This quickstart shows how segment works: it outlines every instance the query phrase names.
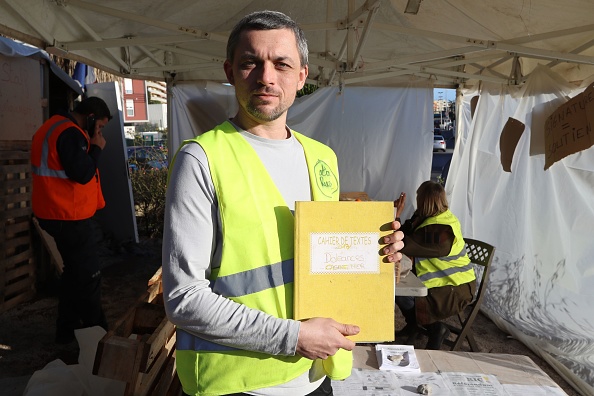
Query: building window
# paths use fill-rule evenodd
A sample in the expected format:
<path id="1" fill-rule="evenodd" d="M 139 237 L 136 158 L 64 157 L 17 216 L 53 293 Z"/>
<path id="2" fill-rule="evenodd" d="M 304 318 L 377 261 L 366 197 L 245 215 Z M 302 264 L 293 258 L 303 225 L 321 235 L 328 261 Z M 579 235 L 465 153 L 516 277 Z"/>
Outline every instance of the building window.
<path id="1" fill-rule="evenodd" d="M 126 99 L 126 112 L 127 116 L 132 117 L 134 116 L 134 103 L 133 99 Z"/>
<path id="2" fill-rule="evenodd" d="M 132 94 L 133 92 L 133 88 L 132 79 L 126 78 L 124 78 L 124 89 L 126 94 Z"/>

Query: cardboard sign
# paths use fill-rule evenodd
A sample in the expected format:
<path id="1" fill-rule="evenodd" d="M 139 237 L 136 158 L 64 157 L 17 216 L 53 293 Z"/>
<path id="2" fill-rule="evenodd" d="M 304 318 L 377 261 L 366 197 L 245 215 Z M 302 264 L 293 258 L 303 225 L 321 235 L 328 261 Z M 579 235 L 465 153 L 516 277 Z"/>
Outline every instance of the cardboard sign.
<path id="1" fill-rule="evenodd" d="M 511 117 L 509 117 L 504 127 L 500 136 L 500 160 L 504 171 L 511 172 L 511 166 L 515 150 L 520 139 L 524 131 L 525 127 L 524 123 Z"/>
<path id="2" fill-rule="evenodd" d="M 573 98 L 561 106 L 547 118 L 545 125 L 545 143 L 546 147 L 545 156 L 545 163 L 544 170 L 548 169 L 552 164 L 571 154 L 584 150 L 590 147 L 594 144 L 594 139 L 592 135 L 592 127 L 594 124 L 594 84 L 591 84 L 586 90 Z"/>

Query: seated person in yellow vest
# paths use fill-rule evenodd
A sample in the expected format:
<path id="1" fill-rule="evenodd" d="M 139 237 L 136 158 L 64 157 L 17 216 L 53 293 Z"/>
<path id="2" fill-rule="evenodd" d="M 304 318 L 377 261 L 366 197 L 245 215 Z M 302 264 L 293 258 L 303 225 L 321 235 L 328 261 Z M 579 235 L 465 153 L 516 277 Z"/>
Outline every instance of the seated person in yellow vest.
<path id="1" fill-rule="evenodd" d="M 360 332 L 356 324 L 342 324 L 330 318 L 315 318 L 305 321 L 292 320 L 293 293 L 294 221 L 293 212 L 296 201 L 323 200 L 339 200 L 339 190 L 336 185 L 329 188 L 317 184 L 313 170 L 316 163 L 321 160 L 338 177 L 337 158 L 330 148 L 286 127 L 287 110 L 293 104 L 297 91 L 303 87 L 308 71 L 307 46 L 302 30 L 286 15 L 272 10 L 248 14 L 232 29 L 227 46 L 227 57 L 224 67 L 228 80 L 235 88 L 239 109 L 235 116 L 196 138 L 185 142 L 175 154 L 168 185 L 163 244 L 163 285 L 166 314 L 177 327 L 176 352 L 176 367 L 185 395 L 332 395 L 330 365 L 322 363 L 331 356 L 330 362 L 355 346 L 347 337 Z M 396 231 L 384 239 L 389 260 L 396 262 L 401 258 L 402 232 Z M 401 224 L 394 222 L 392 228 L 397 229 Z"/>
<path id="2" fill-rule="evenodd" d="M 96 97 L 90 97 L 80 102 L 72 112 L 54 115 L 41 126 L 32 138 L 31 158 L 33 179 L 32 194 L 32 209 L 41 227 L 53 237 L 64 264 L 60 285 L 56 338 L 57 343 L 68 343 L 75 340 L 74 329 L 99 325 L 107 330 L 107 322 L 101 306 L 101 267 L 98 256 L 98 239 L 91 219 L 97 210 L 105 206 L 97 167 L 102 149 L 107 145 L 101 130 L 111 118 L 110 110 L 104 101 Z"/>
<path id="3" fill-rule="evenodd" d="M 428 180 L 421 184 L 417 191 L 416 200 L 417 208 L 412 217 L 402 225 L 401 230 L 405 233 L 404 246 L 400 253 L 414 258 L 413 271 L 428 289 L 428 295 L 424 297 L 396 297 L 396 302 L 404 316 L 407 324 L 404 329 L 396 334 L 397 338 L 407 337 L 406 343 L 412 343 L 416 336 L 419 324 L 428 330 L 429 337 L 426 349 L 438 350 L 449 334 L 449 329 L 439 321 L 458 313 L 472 301 L 476 289 L 475 272 L 467 255 L 459 221 L 449 209 L 445 191 L 440 184 Z M 396 217 L 398 222 L 405 205 L 406 194 L 402 193 L 395 201 Z"/>

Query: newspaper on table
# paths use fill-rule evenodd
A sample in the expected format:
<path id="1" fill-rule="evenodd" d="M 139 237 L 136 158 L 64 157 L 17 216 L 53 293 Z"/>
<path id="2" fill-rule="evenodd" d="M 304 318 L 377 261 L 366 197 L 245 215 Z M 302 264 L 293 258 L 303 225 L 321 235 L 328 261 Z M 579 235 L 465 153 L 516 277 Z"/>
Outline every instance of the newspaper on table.
<path id="1" fill-rule="evenodd" d="M 557 396 L 566 395 L 562 389 L 549 386 L 527 385 L 502 385 L 495 375 L 479 373 L 441 372 L 426 372 L 418 374 L 403 374 L 392 371 L 387 371 L 353 368 L 351 376 L 342 381 L 332 381 L 333 392 L 335 396 L 419 396 L 419 386 L 423 385 L 431 396 L 522 396 L 526 395 L 551 396 Z"/>
<path id="2" fill-rule="evenodd" d="M 404 374 L 406 373 L 417 374 L 421 373 L 420 367 L 417 358 L 413 345 L 400 345 L 376 344 L 375 347 L 379 370 L 391 371 Z"/>
<path id="3" fill-rule="evenodd" d="M 463 396 L 490 396 L 507 395 L 507 393 L 504 389 L 495 375 L 475 373 L 447 372 L 441 372 L 441 376 L 453 394 Z"/>

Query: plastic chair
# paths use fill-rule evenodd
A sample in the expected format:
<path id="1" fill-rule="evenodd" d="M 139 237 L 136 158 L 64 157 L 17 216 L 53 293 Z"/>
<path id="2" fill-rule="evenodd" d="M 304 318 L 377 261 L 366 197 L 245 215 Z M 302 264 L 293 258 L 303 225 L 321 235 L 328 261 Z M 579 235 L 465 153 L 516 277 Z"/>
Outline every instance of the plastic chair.
<path id="1" fill-rule="evenodd" d="M 464 310 L 457 315 L 460 324 L 460 328 L 446 323 L 452 334 L 456 335 L 455 340 L 445 340 L 444 344 L 450 346 L 453 352 L 460 349 L 465 339 L 468 341 L 471 351 L 476 352 L 480 352 L 479 348 L 474 338 L 471 327 L 479 311 L 487 287 L 490 270 L 490 266 L 495 252 L 495 247 L 487 243 L 475 239 L 464 238 L 465 240 L 467 253 L 472 263 L 475 264 L 475 273 L 477 273 L 477 278 L 478 286 L 475 298 Z"/>

